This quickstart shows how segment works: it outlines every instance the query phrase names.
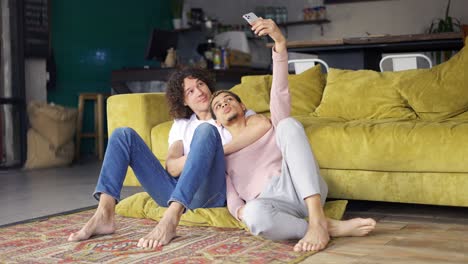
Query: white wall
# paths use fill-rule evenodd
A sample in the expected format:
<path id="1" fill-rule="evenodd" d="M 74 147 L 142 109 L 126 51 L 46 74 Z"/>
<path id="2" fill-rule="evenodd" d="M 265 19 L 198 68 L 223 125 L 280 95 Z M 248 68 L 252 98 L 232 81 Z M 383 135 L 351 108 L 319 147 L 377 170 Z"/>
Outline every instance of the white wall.
<path id="1" fill-rule="evenodd" d="M 26 102 L 28 103 L 33 100 L 43 102 L 47 102 L 46 77 L 47 77 L 46 66 L 46 59 L 30 59 L 25 59 L 25 78 L 26 98 Z"/>
<path id="2" fill-rule="evenodd" d="M 345 37 L 355 37 L 366 36 L 366 32 L 373 34 L 390 34 L 395 35 L 424 33 L 435 18 L 442 18 L 445 14 L 446 0 L 384 0 L 380 1 L 361 2 L 333 5 L 327 5 L 327 14 L 332 23 L 324 25 L 324 36 L 320 36 L 319 26 L 309 25 L 289 27 L 288 40 L 294 40 L 338 39 Z M 225 24 L 245 24 L 241 17 L 242 14 L 253 11 L 256 6 L 286 6 L 288 10 L 289 21 L 302 20 L 302 10 L 310 1 L 297 0 L 282 1 L 278 0 L 264 0 L 260 1 L 248 0 L 185 0 L 190 7 L 201 7 L 208 16 L 215 17 Z M 461 20 L 463 24 L 468 24 L 468 0 L 452 0 L 450 15 Z M 320 3 L 324 1 L 311 1 L 316 3 Z"/>

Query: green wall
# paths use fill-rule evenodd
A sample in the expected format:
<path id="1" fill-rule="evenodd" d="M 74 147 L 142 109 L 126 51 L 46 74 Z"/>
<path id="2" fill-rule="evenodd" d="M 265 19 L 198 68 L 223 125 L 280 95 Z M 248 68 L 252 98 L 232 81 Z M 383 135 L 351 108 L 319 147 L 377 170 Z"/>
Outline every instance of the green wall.
<path id="1" fill-rule="evenodd" d="M 51 41 L 57 69 L 56 89 L 48 92 L 48 101 L 58 104 L 71 107 L 77 107 L 79 93 L 88 92 L 96 92 L 111 93 L 110 76 L 112 70 L 128 67 L 141 67 L 145 65 L 153 65 L 157 63 L 143 59 L 152 28 L 171 29 L 171 21 L 170 2 L 166 0 L 75 0 L 51 0 Z M 94 122 L 92 113 L 93 109 L 89 102 L 85 108 L 84 130 L 88 131 L 93 129 Z M 82 152 L 88 152 L 93 150 L 92 141 L 84 143 Z"/>

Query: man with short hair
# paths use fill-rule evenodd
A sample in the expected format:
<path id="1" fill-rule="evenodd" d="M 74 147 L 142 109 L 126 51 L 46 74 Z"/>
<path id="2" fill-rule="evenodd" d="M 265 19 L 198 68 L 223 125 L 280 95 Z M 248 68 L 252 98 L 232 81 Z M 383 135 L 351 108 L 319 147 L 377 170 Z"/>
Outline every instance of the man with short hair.
<path id="1" fill-rule="evenodd" d="M 236 152 L 226 156 L 227 176 L 227 205 L 231 214 L 239 220 L 244 222 L 252 233 L 273 240 L 300 239 L 293 249 L 296 251 L 322 250 L 328 244 L 330 236 L 364 236 L 373 230 L 376 224 L 374 220 L 357 218 L 339 222 L 325 217 L 323 209 L 328 190 L 326 183 L 320 176 L 320 171 L 309 145 L 307 137 L 301 124 L 290 117 L 290 98 L 288 84 L 288 75 L 286 41 L 280 30 L 271 19 L 259 19 L 253 25 L 252 30 L 259 36 L 269 35 L 275 42 L 273 49 L 273 78 L 270 99 L 271 120 L 267 118 L 257 118 L 255 125 L 267 128 L 263 136 L 252 144 Z M 234 140 L 247 131 L 252 123 L 250 119 L 259 115 L 245 117 L 246 108 L 238 96 L 229 91 L 219 91 L 213 94 L 210 104 L 213 118 L 229 130 Z M 303 218 L 309 217 L 308 222 Z"/>

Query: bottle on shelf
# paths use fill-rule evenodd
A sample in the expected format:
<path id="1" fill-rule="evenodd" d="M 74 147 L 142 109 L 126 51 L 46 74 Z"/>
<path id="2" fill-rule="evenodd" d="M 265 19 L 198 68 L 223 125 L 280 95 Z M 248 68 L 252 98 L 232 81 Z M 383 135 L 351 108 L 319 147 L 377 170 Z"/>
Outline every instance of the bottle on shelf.
<path id="1" fill-rule="evenodd" d="M 229 69 L 229 57 L 228 50 L 226 48 L 222 47 L 221 50 L 221 69 L 225 70 Z"/>
<path id="2" fill-rule="evenodd" d="M 213 63 L 213 69 L 217 70 L 221 69 L 221 52 L 219 48 L 214 48 Z"/>

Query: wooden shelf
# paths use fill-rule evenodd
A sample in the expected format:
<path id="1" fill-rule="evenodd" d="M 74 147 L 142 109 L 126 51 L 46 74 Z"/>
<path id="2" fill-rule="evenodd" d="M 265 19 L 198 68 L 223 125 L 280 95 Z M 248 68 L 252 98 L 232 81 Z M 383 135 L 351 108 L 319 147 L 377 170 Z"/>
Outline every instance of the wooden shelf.
<path id="1" fill-rule="evenodd" d="M 146 82 L 147 81 L 161 81 L 166 82 L 171 74 L 177 68 L 151 68 L 147 69 L 141 68 L 128 68 L 126 69 L 115 70 L 111 72 L 111 85 L 116 93 L 131 93 L 131 91 L 127 85 L 127 82 L 138 81 Z M 226 70 L 209 70 L 214 76 L 218 84 L 223 83 L 228 83 L 233 84 L 231 87 L 235 84 L 240 83 L 242 77 L 248 75 L 262 75 L 272 73 L 267 69 L 257 69 L 246 67 L 233 67 Z"/>
<path id="2" fill-rule="evenodd" d="M 324 35 L 323 24 L 326 24 L 331 22 L 330 20 L 326 19 L 321 19 L 319 20 L 308 20 L 298 21 L 294 21 L 283 23 L 278 24 L 278 26 L 283 27 L 286 29 L 286 35 L 287 33 L 287 29 L 289 26 L 308 25 L 312 24 L 319 25 L 320 27 L 320 31 L 322 36 Z"/>
<path id="3" fill-rule="evenodd" d="M 287 26 L 303 25 L 312 24 L 320 24 L 318 25 L 324 24 L 332 22 L 331 21 L 327 19 L 322 19 L 320 20 L 308 20 L 298 21 L 294 21 L 283 23 L 278 24 L 278 26 L 286 27 Z"/>

